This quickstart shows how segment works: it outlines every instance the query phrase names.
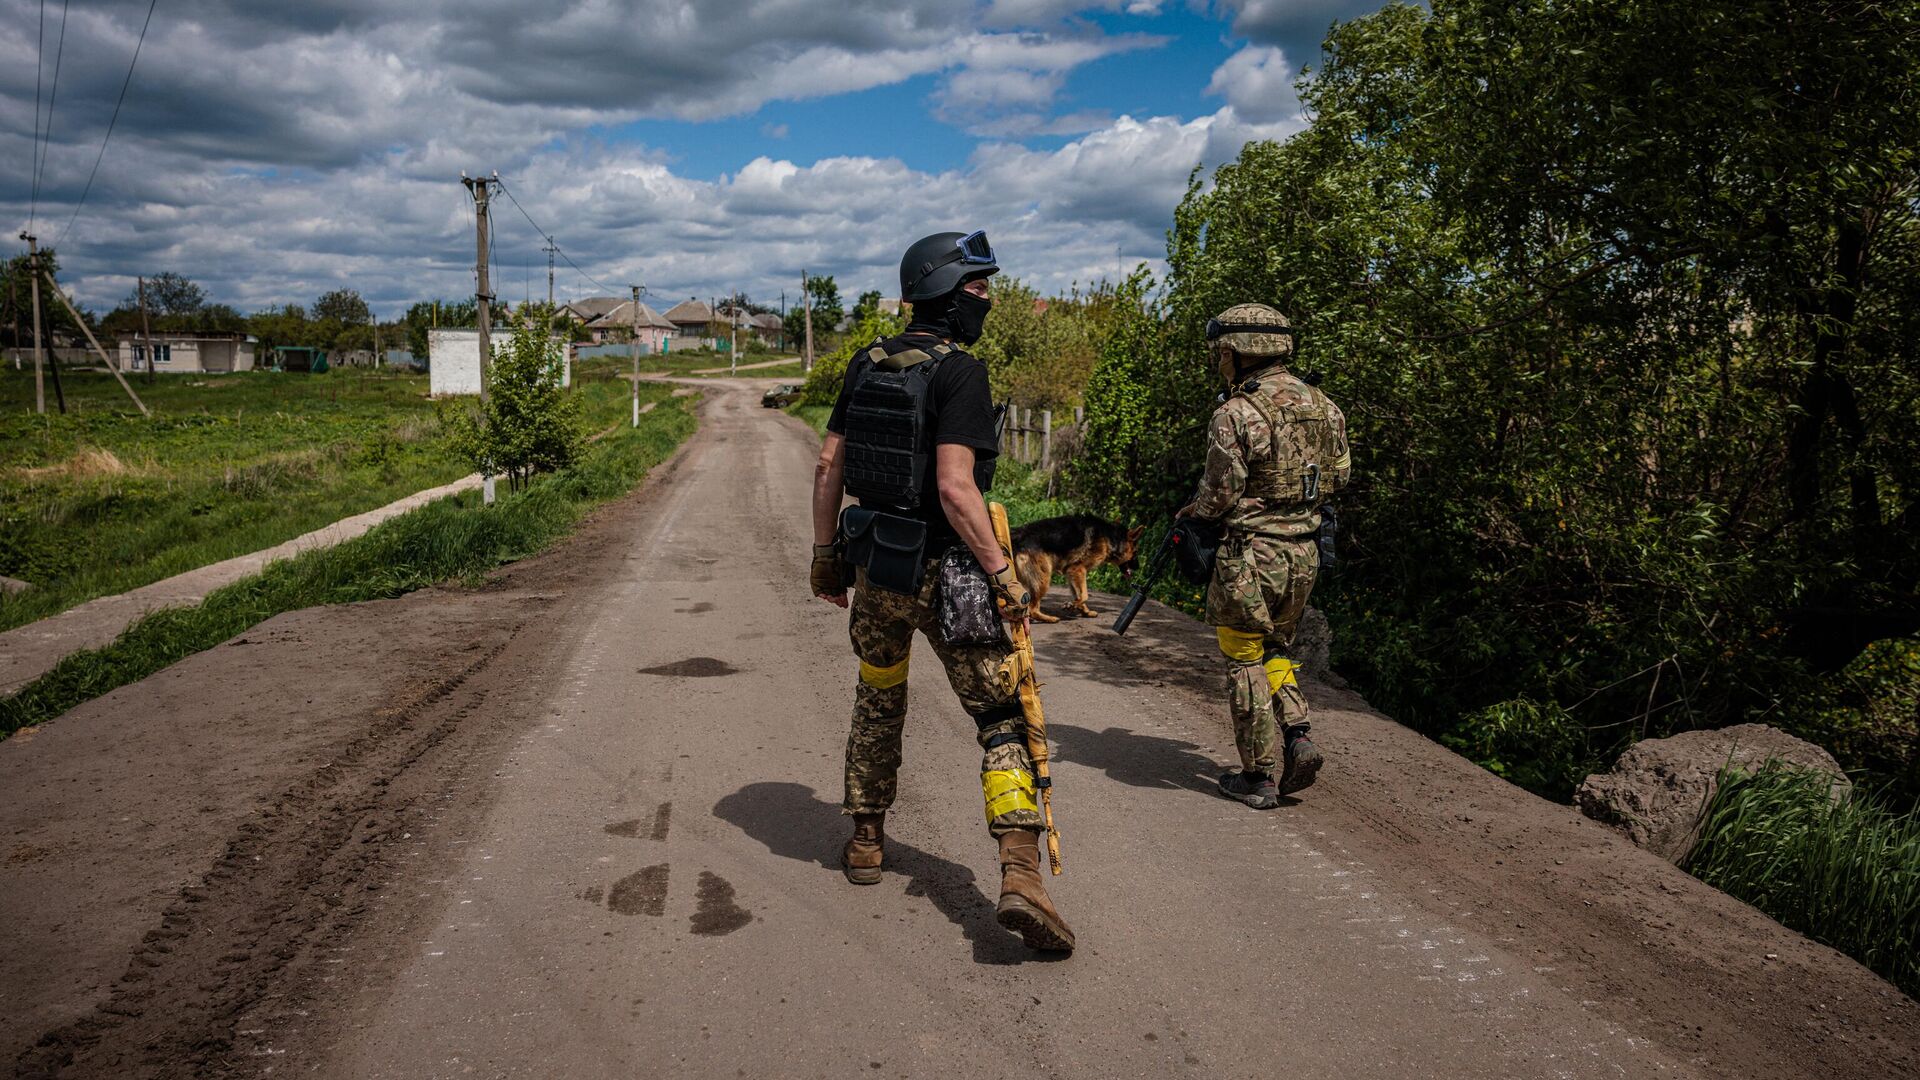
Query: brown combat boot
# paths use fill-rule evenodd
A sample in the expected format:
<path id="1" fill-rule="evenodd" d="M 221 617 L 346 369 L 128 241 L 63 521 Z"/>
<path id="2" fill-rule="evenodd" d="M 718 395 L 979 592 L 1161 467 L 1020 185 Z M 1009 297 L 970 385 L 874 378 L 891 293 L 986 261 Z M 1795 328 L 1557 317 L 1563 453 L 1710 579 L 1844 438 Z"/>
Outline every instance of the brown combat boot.
<path id="1" fill-rule="evenodd" d="M 882 873 L 885 813 L 854 814 L 854 832 L 843 850 L 843 866 L 846 878 L 854 884 L 870 885 L 880 882 Z"/>
<path id="2" fill-rule="evenodd" d="M 1000 858 L 1003 874 L 1001 892 L 997 907 L 997 921 L 1004 927 L 1020 934 L 1028 947 L 1036 950 L 1072 952 L 1075 942 L 1074 935 L 1055 909 L 1044 888 L 1040 867 L 1039 832 L 1017 828 L 999 836 Z"/>

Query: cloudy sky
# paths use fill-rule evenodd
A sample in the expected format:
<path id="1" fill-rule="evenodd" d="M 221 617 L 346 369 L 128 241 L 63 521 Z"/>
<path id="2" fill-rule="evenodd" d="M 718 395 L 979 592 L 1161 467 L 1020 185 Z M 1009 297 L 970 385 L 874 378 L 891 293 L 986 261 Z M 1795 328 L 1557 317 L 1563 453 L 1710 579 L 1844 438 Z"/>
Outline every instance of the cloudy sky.
<path id="1" fill-rule="evenodd" d="M 249 311 L 350 285 L 390 318 L 413 300 L 473 291 L 473 210 L 459 175 L 498 172 L 515 201 L 496 199 L 495 291 L 506 300 L 545 294 L 544 229 L 562 250 L 555 290 L 563 300 L 646 284 L 657 305 L 739 289 L 770 303 L 796 291 L 801 268 L 836 275 L 844 294 L 875 287 L 892 296 L 900 250 L 935 229 L 987 228 L 1007 269 L 1051 290 L 1164 255 L 1164 233 L 1192 166 L 1229 160 L 1248 138 L 1282 137 L 1300 126 L 1291 80 L 1317 56 L 1328 23 L 1378 6 L 1365 0 L 577 0 L 537 4 L 499 0 L 159 0 L 104 158 L 99 151 L 149 9 L 145 0 L 0 0 L 0 209 L 60 251 L 64 284 L 102 311 L 130 292 L 136 274 L 172 270 L 199 280 L 215 298 Z"/>

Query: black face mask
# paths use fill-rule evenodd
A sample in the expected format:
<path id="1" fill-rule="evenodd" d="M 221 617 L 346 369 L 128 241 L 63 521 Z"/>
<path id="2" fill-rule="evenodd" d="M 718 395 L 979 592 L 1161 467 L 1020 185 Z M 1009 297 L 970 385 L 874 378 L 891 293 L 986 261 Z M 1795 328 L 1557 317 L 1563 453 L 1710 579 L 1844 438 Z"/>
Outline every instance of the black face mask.
<path id="1" fill-rule="evenodd" d="M 964 345 L 970 345 L 976 342 L 983 333 L 984 321 L 992 306 L 991 300 L 962 290 L 954 294 L 948 320 L 954 339 Z"/>

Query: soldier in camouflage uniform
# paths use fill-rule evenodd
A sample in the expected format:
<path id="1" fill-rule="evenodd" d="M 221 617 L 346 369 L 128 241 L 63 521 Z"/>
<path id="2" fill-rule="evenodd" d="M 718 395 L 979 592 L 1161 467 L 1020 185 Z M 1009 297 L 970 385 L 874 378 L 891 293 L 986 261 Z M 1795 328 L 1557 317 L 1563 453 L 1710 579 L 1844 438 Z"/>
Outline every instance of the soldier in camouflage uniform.
<path id="1" fill-rule="evenodd" d="M 813 502 L 814 558 L 808 581 L 813 595 L 846 608 L 846 585 L 855 585 L 848 630 L 860 667 L 845 763 L 845 810 L 855 824 L 842 856 L 846 878 L 858 885 L 882 880 L 885 815 L 895 800 L 907 706 L 909 657 L 916 631 L 930 644 L 961 704 L 977 726 L 987 827 L 999 846 L 1002 877 L 996 919 L 1035 949 L 1071 952 L 1075 937 L 1051 902 L 1040 876 L 1039 836 L 1044 827 L 1018 686 L 1015 650 L 1003 632 L 994 644 L 963 644 L 948 640 L 939 615 L 940 562 L 949 551 L 967 550 L 985 575 L 980 596 L 1006 621 L 1026 620 L 1031 597 L 996 538 L 982 492 L 991 486 L 999 432 L 985 365 L 963 349 L 979 338 L 990 301 L 986 278 L 999 269 L 983 232 L 964 236 L 958 232 L 929 235 L 909 248 L 901 264 L 902 297 L 913 304 L 913 319 L 902 334 L 876 342 L 850 362 L 816 466 Z M 917 589 L 864 566 L 849 576 L 841 525 L 843 492 L 880 517 L 924 524 L 923 581 Z M 871 386 L 898 384 L 903 372 L 925 378 L 922 405 L 871 395 Z M 894 476 L 905 461 L 897 434 L 914 429 L 920 474 Z M 884 499 L 876 485 L 898 479 L 919 493 L 915 499 Z"/>
<path id="2" fill-rule="evenodd" d="M 1283 314 L 1262 304 L 1240 304 L 1228 309 L 1207 324 L 1209 354 L 1229 390 L 1210 420 L 1206 468 L 1197 497 L 1180 514 L 1218 522 L 1224 531 L 1206 601 L 1206 616 L 1227 659 L 1230 707 L 1242 769 L 1220 777 L 1220 792 L 1259 810 L 1277 807 L 1280 797 L 1312 784 L 1324 758 L 1308 737 L 1307 703 L 1299 687 L 1291 648 L 1320 564 L 1316 540 L 1322 502 L 1349 482 L 1351 465 L 1343 413 L 1322 391 L 1291 374 L 1284 365 L 1293 348 L 1293 335 Z M 1282 736 L 1281 776 L 1275 781 L 1276 711 Z"/>

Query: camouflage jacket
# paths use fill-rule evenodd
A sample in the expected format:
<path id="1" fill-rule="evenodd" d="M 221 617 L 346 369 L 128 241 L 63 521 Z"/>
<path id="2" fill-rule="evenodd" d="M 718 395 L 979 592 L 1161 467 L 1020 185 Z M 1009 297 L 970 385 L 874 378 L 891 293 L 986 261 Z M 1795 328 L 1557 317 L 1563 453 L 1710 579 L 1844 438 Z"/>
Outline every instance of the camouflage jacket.
<path id="1" fill-rule="evenodd" d="M 1273 365 L 1252 374 L 1216 409 L 1209 424 L 1207 461 L 1193 513 L 1198 517 L 1222 522 L 1231 531 L 1280 537 L 1300 537 L 1312 534 L 1319 526 L 1319 506 L 1350 481 L 1351 463 L 1343 413 L 1323 392 L 1290 374 L 1284 366 Z"/>

